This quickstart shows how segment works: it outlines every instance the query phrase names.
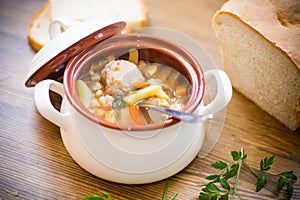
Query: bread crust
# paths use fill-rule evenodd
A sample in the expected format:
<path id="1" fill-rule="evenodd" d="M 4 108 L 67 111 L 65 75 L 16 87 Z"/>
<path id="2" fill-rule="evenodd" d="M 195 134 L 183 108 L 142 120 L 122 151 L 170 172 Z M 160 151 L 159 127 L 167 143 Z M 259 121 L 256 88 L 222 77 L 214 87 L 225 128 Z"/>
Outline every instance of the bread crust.
<path id="1" fill-rule="evenodd" d="M 30 45 L 35 51 L 39 51 L 43 46 L 45 44 L 40 43 L 36 38 L 36 36 L 32 33 L 33 27 L 38 20 L 50 7 L 50 3 L 48 2 L 46 2 L 38 12 L 34 15 L 30 21 L 29 26 L 28 24 L 27 30 L 28 36 L 27 34 L 28 41 Z"/>
<path id="2" fill-rule="evenodd" d="M 28 42 L 32 48 L 36 51 L 39 51 L 49 39 L 44 39 L 46 34 L 48 38 L 48 28 L 46 31 L 46 28 L 50 23 L 52 19 L 51 12 L 51 2 L 52 1 L 48 0 L 38 12 L 31 19 L 27 28 L 28 38 Z M 139 21 L 129 22 L 127 24 L 124 31 L 129 33 L 132 29 L 140 27 L 145 27 L 147 23 L 148 19 L 148 15 L 147 8 L 145 4 L 144 0 L 138 0 L 140 7 L 142 15 L 142 17 Z M 43 35 L 43 39 L 40 38 L 34 30 L 35 29 L 39 28 L 37 23 L 42 19 L 42 17 L 48 18 L 47 19 L 49 24 L 44 25 L 42 26 L 47 26 L 43 27 L 39 30 L 43 33 L 39 33 L 40 35 L 42 34 Z"/>
<path id="3" fill-rule="evenodd" d="M 265 38 L 269 41 L 275 46 L 280 49 L 286 54 L 290 57 L 290 59 L 294 62 L 296 67 L 300 70 L 300 1 L 294 0 L 230 0 L 222 6 L 222 8 L 216 13 L 215 17 L 223 12 L 230 14 L 235 14 L 239 18 L 246 24 L 256 31 Z M 288 15 L 284 15 L 283 13 L 289 13 Z M 294 9 L 288 9 L 292 7 Z"/>
<path id="4" fill-rule="evenodd" d="M 248 23 L 247 23 L 244 21 L 237 15 L 233 13 L 228 11 L 224 11 L 220 10 L 214 17 L 214 22 L 216 18 L 221 15 L 226 14 L 224 15 L 229 15 L 234 18 L 240 21 L 246 26 L 257 34 L 261 36 L 264 40 L 272 45 L 280 51 L 281 51 L 281 53 L 285 55 L 287 59 L 288 59 L 296 65 L 294 66 L 300 70 L 300 66 L 298 65 L 297 64 L 295 60 L 282 48 L 276 43 L 278 42 L 273 42 L 268 39 L 264 34 L 256 29 Z M 213 26 L 215 26 L 214 23 Z M 299 47 L 300 49 L 300 46 Z"/>
<path id="5" fill-rule="evenodd" d="M 148 11 L 144 0 L 139 0 L 140 2 L 141 8 L 143 15 L 143 20 L 141 20 L 140 25 L 141 27 L 145 27 L 147 23 L 148 15 Z"/>

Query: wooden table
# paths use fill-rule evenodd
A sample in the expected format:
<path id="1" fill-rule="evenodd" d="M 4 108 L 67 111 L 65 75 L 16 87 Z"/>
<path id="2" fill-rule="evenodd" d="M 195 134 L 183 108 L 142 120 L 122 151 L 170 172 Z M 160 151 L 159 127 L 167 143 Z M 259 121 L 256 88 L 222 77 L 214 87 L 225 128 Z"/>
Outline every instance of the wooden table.
<path id="1" fill-rule="evenodd" d="M 29 70 L 31 60 L 35 53 L 27 43 L 27 26 L 32 16 L 44 4 L 46 0 L 2 0 L 0 10 L 0 39 L 1 43 L 0 52 L 0 88 L 1 92 L 0 101 L 0 125 L 1 129 L 0 138 L 0 199 L 81 199 L 85 196 L 102 190 L 110 193 L 113 199 L 162 199 L 165 183 L 169 183 L 169 195 L 179 192 L 178 199 L 197 199 L 201 190 L 198 185 L 207 181 L 203 178 L 216 171 L 208 165 L 218 160 L 229 162 L 231 158 L 230 152 L 234 150 L 239 151 L 242 146 L 248 155 L 248 162 L 258 168 L 260 160 L 266 156 L 276 155 L 271 171 L 275 173 L 292 170 L 300 177 L 300 130 L 292 132 L 238 92 L 234 90 L 233 97 L 226 110 L 226 116 L 221 136 L 212 151 L 203 159 L 197 158 L 182 171 L 166 180 L 144 185 L 127 185 L 114 183 L 97 178 L 84 170 L 72 160 L 65 148 L 61 139 L 59 128 L 41 116 L 35 108 L 33 97 L 33 89 L 24 87 L 24 79 Z M 207 51 L 217 65 L 221 65 L 221 58 L 218 45 L 211 26 L 212 16 L 225 1 L 195 0 L 176 1 L 172 0 L 146 0 L 149 13 L 149 26 L 158 26 L 171 28 L 184 33 L 199 42 Z M 277 193 L 275 179 L 269 180 L 266 187 L 258 193 L 255 192 L 255 178 L 248 170 L 243 170 L 241 174 L 238 189 L 242 197 L 246 199 L 285 199 L 286 192 Z M 294 184 L 294 199 L 300 199 L 300 180 Z"/>

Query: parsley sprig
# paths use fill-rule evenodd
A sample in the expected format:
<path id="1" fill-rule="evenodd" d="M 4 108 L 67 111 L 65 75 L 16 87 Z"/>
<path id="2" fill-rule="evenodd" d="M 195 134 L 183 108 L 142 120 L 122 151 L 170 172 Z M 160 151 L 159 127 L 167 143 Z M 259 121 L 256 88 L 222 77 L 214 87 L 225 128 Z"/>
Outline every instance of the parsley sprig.
<path id="1" fill-rule="evenodd" d="M 232 161 L 228 164 L 222 161 L 218 161 L 210 165 L 214 168 L 221 171 L 217 174 L 210 175 L 205 178 L 211 182 L 205 184 L 201 184 L 202 190 L 199 196 L 199 200 L 207 200 L 205 199 L 214 200 L 214 199 L 227 200 L 231 195 L 231 199 L 235 199 L 236 195 L 240 199 L 242 199 L 237 190 L 240 173 L 243 165 L 249 170 L 257 177 L 256 186 L 256 192 L 260 191 L 266 185 L 268 176 L 278 177 L 277 187 L 278 191 L 282 190 L 284 185 L 287 184 L 287 199 L 291 199 L 293 191 L 293 182 L 297 180 L 296 175 L 291 171 L 283 172 L 279 174 L 274 174 L 269 172 L 273 163 L 275 156 L 266 157 L 260 161 L 260 169 L 256 170 L 246 161 L 247 155 L 244 151 L 242 147 L 240 152 L 235 151 L 231 151 Z M 233 188 L 230 186 L 229 179 L 235 177 L 235 182 Z"/>
<path id="2" fill-rule="evenodd" d="M 238 186 L 238 183 L 242 166 L 246 167 L 249 170 L 257 177 L 256 186 L 256 192 L 259 192 L 266 185 L 268 176 L 278 177 L 277 186 L 278 191 L 281 191 L 286 184 L 287 195 L 287 199 L 291 199 L 293 192 L 293 183 L 297 180 L 297 176 L 292 171 L 288 171 L 277 174 L 271 173 L 269 171 L 273 163 L 275 156 L 266 157 L 260 161 L 260 165 L 259 170 L 255 170 L 246 160 L 248 155 L 244 153 L 243 146 L 240 152 L 235 151 L 231 151 L 232 161 L 228 164 L 222 161 L 218 161 L 210 165 L 214 168 L 221 171 L 217 174 L 210 175 L 205 178 L 211 182 L 205 184 L 201 184 L 202 190 L 199 195 L 199 200 L 227 200 L 230 196 L 232 200 L 236 197 L 242 199 L 237 190 Z M 111 196 L 107 193 L 100 190 L 101 196 L 96 195 L 94 194 L 86 197 L 82 200 L 112 200 Z M 163 195 L 162 200 L 167 200 L 168 182 L 166 182 Z M 174 200 L 178 195 L 178 193 L 174 193 L 169 200 Z M 235 177 L 233 188 L 230 184 L 229 180 Z"/>
<path id="3" fill-rule="evenodd" d="M 164 192 L 162 199 L 163 200 L 167 200 L 168 185 L 168 182 L 166 182 Z M 169 200 L 173 200 L 177 197 L 178 193 L 174 193 Z"/>

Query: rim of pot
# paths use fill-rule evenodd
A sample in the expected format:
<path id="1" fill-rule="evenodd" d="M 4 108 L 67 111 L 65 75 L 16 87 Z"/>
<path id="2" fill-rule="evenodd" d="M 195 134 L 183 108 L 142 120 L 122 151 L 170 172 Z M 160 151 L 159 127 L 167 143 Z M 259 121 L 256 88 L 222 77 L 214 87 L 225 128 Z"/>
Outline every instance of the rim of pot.
<path id="1" fill-rule="evenodd" d="M 104 41 L 84 50 L 74 57 L 68 62 L 64 73 L 63 82 L 65 92 L 68 100 L 77 111 L 90 120 L 106 127 L 115 129 L 137 131 L 157 129 L 170 126 L 181 121 L 172 117 L 162 122 L 148 124 L 146 125 L 130 125 L 126 126 L 111 122 L 97 116 L 88 110 L 81 102 L 76 89 L 76 82 L 80 77 L 82 70 L 88 71 L 90 64 L 97 59 L 120 52 L 124 53 L 134 48 L 145 51 L 145 57 L 149 57 L 147 61 L 151 62 L 159 60 L 161 64 L 165 64 L 176 69 L 186 77 L 192 87 L 190 97 L 183 109 L 183 111 L 191 113 L 199 106 L 203 98 L 205 86 L 203 73 L 200 65 L 192 55 L 182 47 L 174 43 L 160 37 L 140 34 L 119 34 L 109 38 Z"/>

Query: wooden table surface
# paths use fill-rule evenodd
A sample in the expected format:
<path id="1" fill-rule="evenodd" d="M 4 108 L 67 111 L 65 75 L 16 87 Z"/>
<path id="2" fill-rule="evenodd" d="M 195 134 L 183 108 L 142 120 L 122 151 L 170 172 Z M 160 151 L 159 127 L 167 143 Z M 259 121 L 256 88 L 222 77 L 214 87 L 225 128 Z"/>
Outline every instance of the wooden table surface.
<path id="1" fill-rule="evenodd" d="M 167 181 L 169 185 L 169 195 L 179 192 L 177 199 L 197 199 L 201 190 L 198 185 L 207 182 L 204 178 L 208 175 L 216 172 L 209 164 L 219 160 L 229 162 L 231 158 L 230 152 L 234 150 L 239 151 L 242 146 L 248 155 L 248 162 L 258 168 L 260 160 L 267 156 L 275 155 L 274 163 L 270 171 L 276 173 L 292 170 L 300 177 L 300 130 L 292 132 L 245 97 L 235 90 L 231 101 L 226 110 L 226 115 L 220 138 L 210 153 L 204 158 L 195 158 L 192 163 L 180 172 L 166 180 L 144 185 L 129 185 L 113 183 L 96 177 L 81 168 L 69 155 L 62 142 L 59 128 L 40 115 L 36 110 L 33 98 L 33 89 L 24 87 L 24 79 L 29 70 L 31 60 L 35 53 L 28 44 L 27 37 L 27 26 L 31 18 L 46 1 L 42 0 L 2 0 L 0 10 L 0 39 L 1 43 L 0 52 L 0 128 L 0 199 L 79 199 L 102 190 L 107 192 L 115 199 L 161 199 Z M 211 26 L 212 16 L 225 1 L 195 0 L 176 1 L 172 0 L 146 0 L 149 14 L 149 21 L 148 26 L 157 26 L 170 28 L 182 32 L 198 41 L 207 51 L 218 67 L 222 64 L 218 45 Z M 275 179 L 270 179 L 266 187 L 259 192 L 255 193 L 255 177 L 248 171 L 243 169 L 240 178 L 238 191 L 244 199 L 286 199 L 286 192 L 277 193 Z M 299 179 L 294 185 L 293 199 L 300 199 L 300 182 Z"/>

